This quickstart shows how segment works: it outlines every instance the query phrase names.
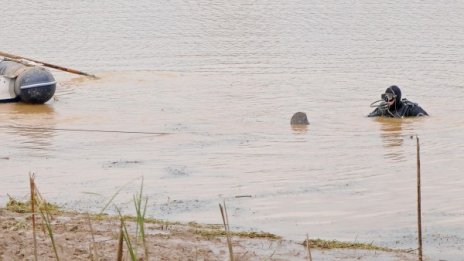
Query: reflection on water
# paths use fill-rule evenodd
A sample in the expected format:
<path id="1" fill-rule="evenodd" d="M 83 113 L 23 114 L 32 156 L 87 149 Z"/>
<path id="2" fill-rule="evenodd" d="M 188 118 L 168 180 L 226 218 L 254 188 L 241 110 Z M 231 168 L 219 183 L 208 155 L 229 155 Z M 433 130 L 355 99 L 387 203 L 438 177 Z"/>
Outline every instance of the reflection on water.
<path id="1" fill-rule="evenodd" d="M 379 117 L 375 119 L 380 123 L 380 135 L 382 139 L 383 145 L 385 149 L 385 158 L 387 158 L 396 161 L 404 161 L 405 159 L 404 151 L 402 148 L 405 138 L 407 138 L 404 132 L 404 128 L 408 125 L 412 124 L 404 119 L 388 118 L 383 117 Z"/>
<path id="2" fill-rule="evenodd" d="M 4 112 L 10 114 L 31 115 L 44 115 L 49 116 L 54 114 L 55 112 L 53 106 L 49 104 L 42 104 L 36 105 L 32 104 L 16 103 L 12 103 L 10 104 L 4 104 L 0 109 L 1 112 Z"/>
<path id="3" fill-rule="evenodd" d="M 22 145 L 17 146 L 26 149 L 30 149 L 37 152 L 39 156 L 46 152 L 45 150 L 52 145 L 51 140 L 55 133 L 54 129 L 48 128 L 39 128 L 17 127 L 12 127 L 10 134 L 14 132 L 21 137 Z"/>
<path id="4" fill-rule="evenodd" d="M 292 125 L 291 126 L 291 127 L 294 133 L 297 134 L 303 134 L 308 132 L 308 125 L 298 125 L 294 124 Z"/>
<path id="5" fill-rule="evenodd" d="M 55 111 L 53 105 L 50 104 L 36 105 L 17 103 L 5 104 L 0 105 L 0 115 L 2 124 L 0 126 L 5 133 L 9 135 L 17 148 L 25 150 L 30 150 L 31 155 L 40 156 L 46 154 L 46 150 L 51 146 L 53 137 L 56 133 L 53 129 L 55 126 Z"/>

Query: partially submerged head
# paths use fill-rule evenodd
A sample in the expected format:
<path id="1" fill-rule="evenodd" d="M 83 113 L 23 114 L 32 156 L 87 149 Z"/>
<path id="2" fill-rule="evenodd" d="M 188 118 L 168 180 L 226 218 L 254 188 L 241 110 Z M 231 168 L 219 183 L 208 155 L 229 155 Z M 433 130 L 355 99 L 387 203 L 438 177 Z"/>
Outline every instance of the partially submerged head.
<path id="1" fill-rule="evenodd" d="M 294 114 L 291 119 L 291 125 L 309 125 L 309 122 L 306 113 L 302 112 L 298 112 Z"/>

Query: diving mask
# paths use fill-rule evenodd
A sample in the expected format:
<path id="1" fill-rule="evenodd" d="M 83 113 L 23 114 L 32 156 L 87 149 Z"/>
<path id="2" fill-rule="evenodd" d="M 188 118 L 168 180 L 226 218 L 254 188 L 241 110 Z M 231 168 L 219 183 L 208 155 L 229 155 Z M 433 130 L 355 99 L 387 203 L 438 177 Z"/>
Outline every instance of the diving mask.
<path id="1" fill-rule="evenodd" d="M 396 98 L 396 95 L 392 93 L 383 93 L 385 94 L 381 94 L 381 99 L 387 102 L 388 102 Z"/>

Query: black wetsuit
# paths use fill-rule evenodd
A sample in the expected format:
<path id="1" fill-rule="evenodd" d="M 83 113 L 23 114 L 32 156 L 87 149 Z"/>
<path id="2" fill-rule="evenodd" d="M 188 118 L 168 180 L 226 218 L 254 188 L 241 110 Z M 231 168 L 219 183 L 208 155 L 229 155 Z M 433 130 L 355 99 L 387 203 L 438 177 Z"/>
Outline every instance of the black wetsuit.
<path id="1" fill-rule="evenodd" d="M 406 99 L 403 99 L 399 102 L 394 102 L 396 103 L 388 108 L 384 108 L 378 107 L 367 116 L 369 117 L 376 117 L 380 116 L 389 117 L 400 118 L 405 117 L 424 116 L 428 116 L 427 112 L 423 109 L 416 103 L 411 102 Z"/>

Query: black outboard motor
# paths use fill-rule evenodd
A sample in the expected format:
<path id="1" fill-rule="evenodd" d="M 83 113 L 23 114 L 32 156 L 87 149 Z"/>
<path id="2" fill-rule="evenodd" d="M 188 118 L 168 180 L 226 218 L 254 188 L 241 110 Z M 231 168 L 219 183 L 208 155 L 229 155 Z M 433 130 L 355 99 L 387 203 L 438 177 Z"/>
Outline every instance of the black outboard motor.
<path id="1" fill-rule="evenodd" d="M 52 98 L 56 89 L 56 82 L 52 74 L 46 69 L 42 67 L 33 65 L 31 66 L 19 62 L 7 60 L 0 60 L 0 102 L 16 102 L 18 101 L 26 103 L 43 104 Z"/>

